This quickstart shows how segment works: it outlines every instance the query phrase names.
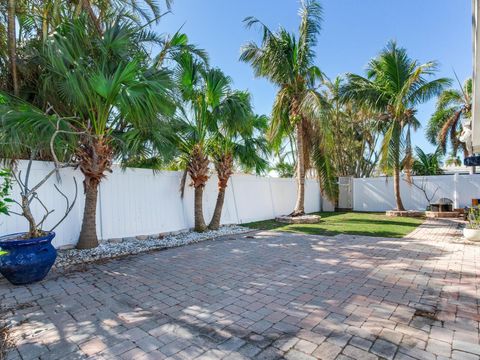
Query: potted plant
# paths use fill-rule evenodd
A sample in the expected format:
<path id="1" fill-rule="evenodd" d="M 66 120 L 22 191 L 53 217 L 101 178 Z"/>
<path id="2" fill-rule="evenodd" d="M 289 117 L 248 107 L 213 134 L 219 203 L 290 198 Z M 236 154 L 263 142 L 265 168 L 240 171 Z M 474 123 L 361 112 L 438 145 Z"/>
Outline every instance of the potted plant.
<path id="1" fill-rule="evenodd" d="M 54 229 L 63 222 L 74 207 L 78 192 L 77 181 L 73 178 L 75 187 L 73 201 L 59 189 L 60 170 L 67 167 L 77 167 L 78 160 L 74 150 L 78 142 L 78 135 L 83 134 L 71 124 L 76 118 L 69 118 L 67 122 L 56 110 L 53 105 L 47 102 L 41 110 L 29 103 L 0 91 L 0 152 L 3 157 L 1 161 L 11 165 L 10 178 L 14 191 L 19 190 L 19 196 L 6 197 L 9 206 L 7 214 L 21 216 L 28 222 L 28 231 L 20 233 L 11 234 L 0 237 L 0 247 L 4 254 L 0 256 L 0 272 L 13 284 L 27 284 L 42 280 L 47 274 L 55 261 L 57 253 L 51 242 L 55 236 Z M 66 203 L 65 211 L 60 214 L 56 223 L 50 222 L 51 214 L 59 212 L 55 209 L 49 209 L 39 196 L 39 191 L 53 175 L 58 180 L 54 187 Z M 33 163 L 35 159 L 49 160 L 53 165 L 47 173 L 39 178 L 31 176 Z M 23 167 L 18 161 L 28 159 Z M 47 228 L 48 223 L 53 225 Z"/>
<path id="2" fill-rule="evenodd" d="M 463 234 L 466 239 L 472 241 L 480 241 L 480 209 L 477 207 L 471 207 L 468 213 L 467 220 L 468 222 L 466 226 L 463 231 Z"/>
<path id="3" fill-rule="evenodd" d="M 36 151 L 32 151 L 24 177 L 21 171 L 10 171 L 11 176 L 20 189 L 20 201 L 4 198 L 4 201 L 15 203 L 19 206 L 20 211 L 7 210 L 6 214 L 14 214 L 24 217 L 29 223 L 29 232 L 15 233 L 0 237 L 0 247 L 3 253 L 0 257 L 0 273 L 9 281 L 15 285 L 27 284 L 39 281 L 45 278 L 56 260 L 57 252 L 51 243 L 55 235 L 55 228 L 62 223 L 74 207 L 78 193 L 78 186 L 74 177 L 75 194 L 72 202 L 55 183 L 54 187 L 66 201 L 66 209 L 57 223 L 49 229 L 44 229 L 45 220 L 55 211 L 48 209 L 39 197 L 38 190 L 43 185 L 55 174 L 59 175 L 59 169 L 73 165 L 69 163 L 60 163 L 55 161 L 52 169 L 38 182 L 30 187 L 31 168 Z M 36 201 L 45 212 L 38 222 L 31 208 Z"/>

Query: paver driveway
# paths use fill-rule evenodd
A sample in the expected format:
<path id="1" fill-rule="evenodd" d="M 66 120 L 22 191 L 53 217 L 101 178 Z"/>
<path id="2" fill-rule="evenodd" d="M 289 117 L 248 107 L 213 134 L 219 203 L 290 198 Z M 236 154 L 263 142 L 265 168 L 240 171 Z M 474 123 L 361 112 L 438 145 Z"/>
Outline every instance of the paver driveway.
<path id="1" fill-rule="evenodd" d="M 294 234 L 263 232 L 252 237 L 235 236 L 166 251 L 145 254 L 89 266 L 85 271 L 50 277 L 42 283 L 26 287 L 13 287 L 0 279 L 0 300 L 8 319 L 17 322 L 12 331 L 17 347 L 8 354 L 10 358 L 83 358 L 160 359 L 168 357 L 179 359 L 256 358 L 319 359 L 373 359 L 378 357 L 390 359 L 441 359 L 446 358 L 479 359 L 479 304 L 480 246 L 463 244 L 456 238 L 456 222 L 426 222 L 406 239 L 388 239 L 353 236 L 320 237 Z"/>

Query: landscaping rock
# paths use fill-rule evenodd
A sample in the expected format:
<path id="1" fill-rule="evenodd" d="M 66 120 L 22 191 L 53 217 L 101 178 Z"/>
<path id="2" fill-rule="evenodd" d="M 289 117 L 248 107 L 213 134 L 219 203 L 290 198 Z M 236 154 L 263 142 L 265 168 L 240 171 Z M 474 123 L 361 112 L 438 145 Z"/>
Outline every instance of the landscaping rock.
<path id="1" fill-rule="evenodd" d="M 278 222 L 289 224 L 312 224 L 320 222 L 321 216 L 317 215 L 313 215 L 309 214 L 311 215 L 295 216 L 296 217 L 290 216 L 286 216 L 288 215 L 277 217 L 275 220 Z"/>
<path id="2" fill-rule="evenodd" d="M 100 260 L 136 254 L 147 251 L 165 249 L 213 239 L 220 236 L 238 234 L 251 231 L 251 229 L 235 225 L 233 226 L 224 226 L 215 231 L 207 231 L 203 233 L 199 233 L 188 231 L 180 231 L 170 235 L 160 234 L 157 236 L 148 236 L 142 235 L 135 237 L 118 238 L 100 242 L 99 246 L 93 249 L 80 250 L 76 249 L 59 249 L 56 261 L 54 267 L 59 268 Z"/>
<path id="3" fill-rule="evenodd" d="M 391 211 L 386 211 L 386 216 L 395 217 L 421 217 L 425 216 L 425 212 L 421 211 L 407 211 L 389 210 Z"/>

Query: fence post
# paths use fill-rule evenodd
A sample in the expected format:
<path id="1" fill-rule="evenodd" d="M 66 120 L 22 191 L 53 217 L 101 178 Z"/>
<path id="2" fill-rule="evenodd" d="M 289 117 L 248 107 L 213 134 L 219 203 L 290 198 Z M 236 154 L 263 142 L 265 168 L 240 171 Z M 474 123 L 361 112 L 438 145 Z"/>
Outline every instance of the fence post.
<path id="1" fill-rule="evenodd" d="M 236 174 L 232 175 L 230 179 L 232 191 L 234 205 L 236 216 L 237 221 L 236 222 L 237 224 L 241 223 L 240 220 L 238 212 L 236 197 L 235 193 L 234 180 L 233 180 L 235 175 Z"/>
<path id="2" fill-rule="evenodd" d="M 453 177 L 454 187 L 453 185 L 454 191 L 454 195 L 453 193 L 454 201 L 454 208 L 457 209 L 459 208 L 459 201 L 458 190 L 459 174 L 457 173 L 455 173 Z"/>
<path id="3" fill-rule="evenodd" d="M 277 215 L 276 214 L 275 208 L 274 204 L 273 195 L 271 184 L 271 177 L 267 177 L 269 186 L 270 200 L 271 198 L 272 211 L 273 215 L 272 218 L 275 219 Z"/>

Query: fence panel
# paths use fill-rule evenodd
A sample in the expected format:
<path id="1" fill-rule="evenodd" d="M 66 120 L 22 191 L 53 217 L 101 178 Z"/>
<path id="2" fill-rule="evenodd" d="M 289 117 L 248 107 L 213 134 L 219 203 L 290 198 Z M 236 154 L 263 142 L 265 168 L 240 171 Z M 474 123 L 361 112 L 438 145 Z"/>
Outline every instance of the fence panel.
<path id="1" fill-rule="evenodd" d="M 183 199 L 180 197 L 179 188 L 182 173 L 166 171 L 157 173 L 144 169 L 128 169 L 124 170 L 114 166 L 113 173 L 109 174 L 100 185 L 97 209 L 97 233 L 100 239 L 106 239 L 155 234 L 192 228 L 194 224 L 193 213 L 194 194 L 188 180 Z M 291 212 L 295 204 L 296 194 L 296 181 L 292 179 L 280 179 L 241 174 L 235 174 L 231 178 L 227 188 L 222 215 L 222 224 L 242 223 L 268 219 Z M 63 213 L 65 206 L 64 198 L 54 189 L 56 183 L 67 196 L 72 198 L 75 190 L 73 178 L 77 178 L 78 188 L 78 200 L 68 218 L 56 229 L 57 235 L 53 243 L 56 247 L 76 244 L 80 232 L 84 205 L 83 176 L 78 170 L 64 169 L 60 171 L 61 183 L 53 176 L 38 191 L 40 197 L 47 207 L 55 210 L 46 223 L 46 230 L 57 221 Z M 218 192 L 216 176 L 211 176 L 204 191 L 204 215 L 207 222 L 212 218 Z M 305 207 L 307 212 L 319 211 L 321 200 L 318 182 L 311 180 L 306 180 Z M 0 217 L 0 234 L 4 234 L 25 231 L 28 223 L 21 217 L 12 215 Z M 30 184 L 39 180 L 53 168 L 52 164 L 47 162 L 33 162 Z M 34 215 L 41 218 L 43 213 L 40 205 L 36 204 L 33 208 Z M 27 165 L 27 161 L 19 161 L 18 168 L 24 175 Z M 19 188 L 15 186 L 12 196 L 18 201 Z M 11 210 L 18 210 L 16 205 Z"/>
<path id="2" fill-rule="evenodd" d="M 65 200 L 55 188 L 55 184 L 72 201 L 74 197 L 75 191 L 74 177 L 76 178 L 78 186 L 78 197 L 73 209 L 69 215 L 62 224 L 55 229 L 57 235 L 53 242 L 54 246 L 60 246 L 74 243 L 77 241 L 81 226 L 81 220 L 83 216 L 84 199 L 83 184 L 83 177 L 81 173 L 72 169 L 62 169 L 59 173 L 59 179 L 54 175 L 37 191 L 38 196 L 48 209 L 54 211 L 46 220 L 44 229 L 51 229 L 61 218 L 65 212 L 66 204 Z M 28 222 L 22 217 L 12 214 L 9 217 L 0 215 L 0 234 L 5 234 L 28 231 Z M 48 174 L 53 168 L 52 163 L 42 162 L 33 162 L 31 169 L 29 187 L 34 186 Z M 37 221 L 41 220 L 45 212 L 41 205 L 36 200 L 32 204 L 32 211 L 36 216 Z M 23 180 L 26 173 L 27 167 L 27 162 L 21 160 L 18 164 L 18 171 Z M 20 201 L 19 193 L 21 189 L 15 183 L 12 192 L 12 196 L 15 200 Z M 20 208 L 16 205 L 12 205 L 10 210 L 19 212 Z"/>
<path id="3" fill-rule="evenodd" d="M 480 175 L 443 175 L 439 176 L 417 176 L 413 177 L 413 181 L 416 186 L 410 184 L 403 178 L 400 183 L 400 192 L 404 206 L 407 210 L 425 210 L 428 204 L 427 196 L 433 202 L 444 197 L 451 199 L 454 203 L 455 207 L 463 207 L 471 204 L 471 198 L 480 198 Z M 394 209 L 396 205 L 395 203 L 393 185 L 393 178 L 362 178 L 353 180 L 353 209 L 356 211 L 384 211 Z"/>

